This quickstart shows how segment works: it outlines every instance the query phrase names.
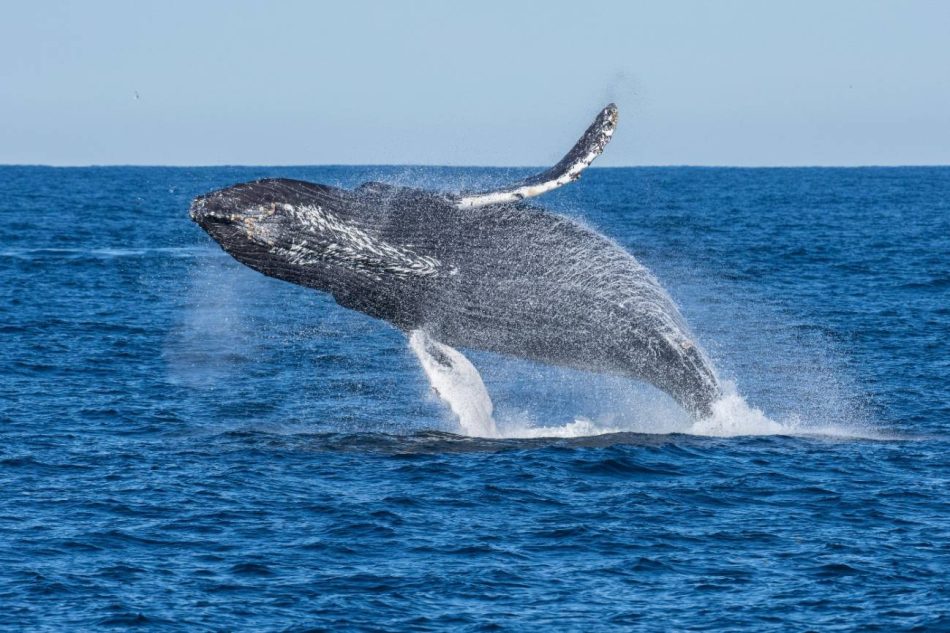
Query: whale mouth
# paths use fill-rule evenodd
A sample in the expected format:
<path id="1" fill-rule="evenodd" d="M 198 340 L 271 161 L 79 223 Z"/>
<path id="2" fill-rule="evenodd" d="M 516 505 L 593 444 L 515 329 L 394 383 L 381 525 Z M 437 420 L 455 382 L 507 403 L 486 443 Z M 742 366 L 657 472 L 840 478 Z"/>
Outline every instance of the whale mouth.
<path id="1" fill-rule="evenodd" d="M 256 259 L 263 255 L 255 250 L 255 237 L 262 232 L 255 226 L 257 218 L 254 214 L 240 211 L 232 201 L 225 201 L 215 194 L 209 194 L 195 199 L 190 206 L 189 212 L 190 218 L 227 252 L 241 261 L 253 267 L 253 259 L 250 257 L 252 250 Z"/>
<path id="2" fill-rule="evenodd" d="M 234 223 L 239 222 L 245 218 L 245 214 L 237 212 L 233 205 L 225 204 L 220 197 L 214 194 L 208 194 L 194 198 L 189 210 L 189 215 L 192 220 L 204 228 L 207 224 L 224 223 Z"/>
<path id="3" fill-rule="evenodd" d="M 242 239 L 258 242 L 265 246 L 272 246 L 275 239 L 273 221 L 279 222 L 276 204 L 250 205 L 229 195 L 227 189 L 194 198 L 189 210 L 189 217 L 229 252 L 238 246 L 237 240 Z"/>
<path id="4" fill-rule="evenodd" d="M 193 200 L 189 210 L 189 216 L 193 221 L 206 230 L 208 230 L 208 225 L 219 223 L 228 223 L 232 221 L 231 214 L 226 213 L 211 202 L 212 198 L 208 195 L 197 197 Z"/>
<path id="5" fill-rule="evenodd" d="M 189 216 L 193 221 L 198 222 L 210 213 L 208 206 L 209 195 L 205 195 L 197 196 L 192 202 L 189 209 Z"/>

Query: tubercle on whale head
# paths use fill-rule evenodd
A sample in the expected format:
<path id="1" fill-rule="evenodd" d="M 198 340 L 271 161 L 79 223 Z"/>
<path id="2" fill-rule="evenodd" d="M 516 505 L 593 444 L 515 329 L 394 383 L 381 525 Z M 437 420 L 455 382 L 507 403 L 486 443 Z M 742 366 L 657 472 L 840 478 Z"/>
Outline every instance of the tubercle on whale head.
<path id="1" fill-rule="evenodd" d="M 256 205 L 241 204 L 228 194 L 228 190 L 221 190 L 198 196 L 194 199 L 189 210 L 189 214 L 192 220 L 203 226 L 208 222 L 221 221 L 239 222 L 251 219 L 261 219 L 275 214 L 277 210 L 276 204 Z"/>
<path id="2" fill-rule="evenodd" d="M 216 191 L 206 194 L 200 195 L 193 200 L 189 210 L 189 215 L 192 220 L 207 230 L 209 224 L 217 222 L 233 222 L 241 219 L 234 205 L 230 205 L 225 202 L 222 192 Z"/>
<path id="3" fill-rule="evenodd" d="M 283 243 L 290 221 L 279 205 L 269 201 L 247 201 L 226 188 L 194 198 L 189 210 L 190 218 L 215 241 L 227 253 L 242 263 L 265 274 L 287 279 L 285 262 L 275 255 L 276 249 Z"/>
<path id="4" fill-rule="evenodd" d="M 193 201 L 189 210 L 190 218 L 230 252 L 224 240 L 233 247 L 236 238 L 241 237 L 268 245 L 272 245 L 273 229 L 283 221 L 281 217 L 286 210 L 284 206 L 274 201 L 251 201 L 243 199 L 236 187 L 211 192 L 197 197 Z"/>
<path id="5" fill-rule="evenodd" d="M 193 222 L 199 223 L 199 221 L 203 216 L 205 212 L 206 202 L 206 196 L 197 196 L 192 202 L 189 209 L 189 216 Z"/>

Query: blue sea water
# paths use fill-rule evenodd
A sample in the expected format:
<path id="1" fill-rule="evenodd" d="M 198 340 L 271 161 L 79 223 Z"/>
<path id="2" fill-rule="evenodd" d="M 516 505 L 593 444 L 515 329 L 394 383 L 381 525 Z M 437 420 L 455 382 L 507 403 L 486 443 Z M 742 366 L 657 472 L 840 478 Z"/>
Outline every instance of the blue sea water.
<path id="1" fill-rule="evenodd" d="M 494 402 L 502 439 L 465 438 L 448 410 L 434 397 L 402 334 L 385 324 L 338 307 L 325 295 L 264 277 L 229 259 L 187 216 L 190 198 L 210 189 L 264 176 L 288 176 L 349 187 L 369 179 L 453 189 L 520 177 L 521 170 L 376 167 L 216 168 L 84 168 L 0 167 L 0 628 L 8 630 L 435 630 L 518 630 L 941 631 L 950 623 L 950 168 L 776 169 L 635 168 L 590 170 L 579 182 L 540 199 L 538 203 L 581 220 L 619 241 L 658 275 L 736 395 L 714 423 L 694 424 L 661 393 L 637 384 L 473 352 Z"/>

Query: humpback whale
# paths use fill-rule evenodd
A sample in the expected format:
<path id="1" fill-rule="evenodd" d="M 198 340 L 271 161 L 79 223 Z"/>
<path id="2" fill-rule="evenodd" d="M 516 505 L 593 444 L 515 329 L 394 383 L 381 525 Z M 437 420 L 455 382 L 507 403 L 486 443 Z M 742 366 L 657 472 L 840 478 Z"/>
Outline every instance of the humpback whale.
<path id="1" fill-rule="evenodd" d="M 510 185 L 486 191 L 450 193 L 368 182 L 352 190 L 282 178 L 241 183 L 196 197 L 190 208 L 191 218 L 238 261 L 266 275 L 331 294 L 338 304 L 388 322 L 413 337 L 413 348 L 421 359 L 445 366 L 471 365 L 456 348 L 476 349 L 595 372 L 621 374 L 645 381 L 669 394 L 696 418 L 706 417 L 722 391 L 711 362 L 692 337 L 676 305 L 651 272 L 611 239 L 569 218 L 524 202 L 575 180 L 604 149 L 616 129 L 618 110 L 612 103 L 603 109 L 565 157 L 550 169 Z"/>

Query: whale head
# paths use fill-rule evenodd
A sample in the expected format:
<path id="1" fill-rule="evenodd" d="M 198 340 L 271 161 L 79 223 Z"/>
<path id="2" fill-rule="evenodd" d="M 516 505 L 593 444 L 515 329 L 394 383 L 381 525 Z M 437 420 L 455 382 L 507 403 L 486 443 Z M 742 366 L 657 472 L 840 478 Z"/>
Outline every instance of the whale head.
<path id="1" fill-rule="evenodd" d="M 317 263 L 320 254 L 319 245 L 307 240 L 305 230 L 307 210 L 306 205 L 296 205 L 292 200 L 271 191 L 266 182 L 256 182 L 237 185 L 205 194 L 194 199 L 190 208 L 190 217 L 228 253 L 242 263 L 265 274 L 299 283 L 298 278 L 289 278 L 287 273 L 300 272 L 300 266 L 308 264 L 305 257 Z"/>
<path id="2" fill-rule="evenodd" d="M 380 211 L 387 206 L 372 186 L 352 191 L 288 179 L 276 179 L 244 183 L 195 197 L 190 209 L 190 217 L 227 252 L 240 262 L 266 275 L 333 294 L 338 302 L 381 318 L 396 319 L 401 309 L 392 305 L 396 297 L 408 297 L 420 283 L 443 274 L 442 261 L 406 245 L 387 240 L 381 233 Z"/>

